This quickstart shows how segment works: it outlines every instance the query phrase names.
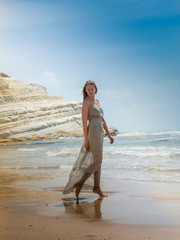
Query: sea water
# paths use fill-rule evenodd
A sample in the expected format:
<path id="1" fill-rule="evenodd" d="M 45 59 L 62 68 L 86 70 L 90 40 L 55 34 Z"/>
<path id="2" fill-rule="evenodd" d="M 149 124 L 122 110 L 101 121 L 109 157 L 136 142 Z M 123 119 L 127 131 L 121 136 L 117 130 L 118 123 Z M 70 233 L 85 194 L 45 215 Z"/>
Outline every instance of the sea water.
<path id="1" fill-rule="evenodd" d="M 114 144 L 110 144 L 108 138 L 104 138 L 103 160 L 102 167 L 102 177 L 107 178 L 111 177 L 120 179 L 144 181 L 171 182 L 180 183 L 180 131 L 162 131 L 160 132 L 138 132 L 122 133 L 114 137 L 115 140 Z M 68 177 L 68 176 L 79 153 L 81 146 L 83 143 L 83 138 L 62 138 L 53 140 L 31 141 L 3 144 L 1 142 L 0 149 L 0 172 L 11 172 L 27 174 L 29 173 L 44 174 L 49 174 L 55 177 Z"/>

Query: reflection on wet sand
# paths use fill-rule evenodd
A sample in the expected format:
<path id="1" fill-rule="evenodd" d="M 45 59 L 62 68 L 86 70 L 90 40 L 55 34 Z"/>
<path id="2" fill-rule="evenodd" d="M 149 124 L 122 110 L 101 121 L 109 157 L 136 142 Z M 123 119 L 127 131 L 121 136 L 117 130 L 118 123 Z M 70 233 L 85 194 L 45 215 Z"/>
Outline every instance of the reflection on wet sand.
<path id="1" fill-rule="evenodd" d="M 74 214 L 81 215 L 84 217 L 91 218 L 101 218 L 102 215 L 101 210 L 101 204 L 103 199 L 104 198 L 100 197 L 94 201 L 93 202 L 94 197 L 85 197 L 83 198 L 79 198 L 78 202 L 76 199 L 77 198 L 64 198 L 62 199 L 64 207 L 65 207 L 66 213 L 70 214 Z"/>

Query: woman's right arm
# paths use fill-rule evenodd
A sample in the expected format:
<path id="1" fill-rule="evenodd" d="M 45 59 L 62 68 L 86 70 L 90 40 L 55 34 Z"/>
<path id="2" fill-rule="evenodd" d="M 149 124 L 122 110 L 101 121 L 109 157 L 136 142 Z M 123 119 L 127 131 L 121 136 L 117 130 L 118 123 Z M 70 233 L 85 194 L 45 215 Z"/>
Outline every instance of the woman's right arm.
<path id="1" fill-rule="evenodd" d="M 82 120 L 83 124 L 84 140 L 84 145 L 87 152 L 88 149 L 88 132 L 87 123 L 88 117 L 89 103 L 87 101 L 83 101 L 82 112 Z"/>

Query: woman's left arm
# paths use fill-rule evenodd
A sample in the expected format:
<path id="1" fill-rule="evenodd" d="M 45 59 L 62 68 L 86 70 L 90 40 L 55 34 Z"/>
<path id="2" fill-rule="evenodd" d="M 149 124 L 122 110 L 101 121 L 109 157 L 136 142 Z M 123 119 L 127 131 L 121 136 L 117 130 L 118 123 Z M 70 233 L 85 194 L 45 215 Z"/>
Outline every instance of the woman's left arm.
<path id="1" fill-rule="evenodd" d="M 114 140 L 109 131 L 105 120 L 103 116 L 102 118 L 103 124 L 104 129 L 106 132 L 110 140 L 111 145 L 114 141 Z"/>

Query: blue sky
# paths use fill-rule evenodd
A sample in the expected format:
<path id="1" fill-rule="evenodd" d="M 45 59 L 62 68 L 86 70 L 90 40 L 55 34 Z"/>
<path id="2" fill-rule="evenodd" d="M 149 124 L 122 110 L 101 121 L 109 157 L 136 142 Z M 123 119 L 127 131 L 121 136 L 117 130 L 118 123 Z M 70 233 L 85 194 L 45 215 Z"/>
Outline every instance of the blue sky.
<path id="1" fill-rule="evenodd" d="M 51 95 L 62 96 L 70 101 L 82 101 L 81 90 L 85 81 L 92 79 L 97 83 L 99 89 L 98 96 L 105 113 L 105 118 L 108 124 L 117 127 L 120 132 L 131 131 L 176 130 L 180 129 L 179 125 L 180 113 L 179 107 L 180 95 L 180 0 L 174 0 L 111 0 L 97 1 L 43 0 L 0 0 L 0 71 L 25 82 L 43 84 Z"/>

